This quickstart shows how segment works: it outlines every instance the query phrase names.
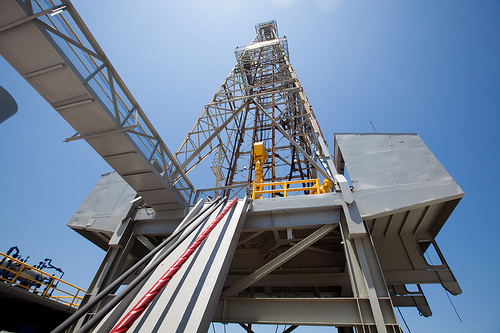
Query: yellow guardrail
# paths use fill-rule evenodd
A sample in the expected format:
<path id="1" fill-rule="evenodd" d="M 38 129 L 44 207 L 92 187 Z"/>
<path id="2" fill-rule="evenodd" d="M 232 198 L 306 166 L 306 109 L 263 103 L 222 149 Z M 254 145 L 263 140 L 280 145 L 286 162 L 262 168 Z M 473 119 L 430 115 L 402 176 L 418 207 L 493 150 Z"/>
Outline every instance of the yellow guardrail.
<path id="1" fill-rule="evenodd" d="M 288 193 L 292 192 L 307 191 L 311 191 L 319 193 L 320 184 L 318 179 L 309 179 L 305 180 L 295 180 L 279 182 L 259 183 L 253 183 L 252 199 L 259 198 L 261 194 L 272 193 L 282 193 L 283 197 L 287 197 Z M 308 186 L 296 187 L 288 187 L 296 184 L 308 184 Z M 264 190 L 264 187 L 279 187 L 272 189 L 268 190 Z"/>
<path id="2" fill-rule="evenodd" d="M 0 252 L 0 280 L 10 286 L 15 286 L 42 297 L 47 298 L 72 308 L 78 308 L 85 294 L 85 290 L 75 286 L 45 272 L 7 255 Z"/>

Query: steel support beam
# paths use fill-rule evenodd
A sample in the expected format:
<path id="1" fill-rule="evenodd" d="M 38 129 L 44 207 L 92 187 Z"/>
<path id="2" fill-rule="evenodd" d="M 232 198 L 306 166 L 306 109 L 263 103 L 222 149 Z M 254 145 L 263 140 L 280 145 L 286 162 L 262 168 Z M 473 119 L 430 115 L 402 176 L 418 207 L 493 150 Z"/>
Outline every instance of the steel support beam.
<path id="1" fill-rule="evenodd" d="M 314 325 L 318 326 L 376 326 L 376 321 L 372 314 L 370 302 L 368 298 L 256 298 L 226 298 L 219 301 L 213 320 L 217 322 L 228 322 L 262 324 Z M 398 325 L 390 299 L 380 299 L 380 304 L 382 315 L 386 324 L 391 326 Z"/>
<path id="2" fill-rule="evenodd" d="M 135 242 L 136 238 L 133 234 L 134 225 L 129 218 L 125 221 L 123 221 L 111 238 L 109 242 L 109 248 L 99 268 L 84 297 L 80 306 L 84 305 L 97 295 L 100 291 L 104 289 L 124 271 L 130 253 Z M 81 327 L 87 318 L 84 315 L 76 324 L 75 331 Z M 100 308 L 101 304 L 107 303 L 105 298 L 101 303 L 97 305 L 94 311 Z"/>
<path id="3" fill-rule="evenodd" d="M 252 283 L 252 286 L 257 287 L 271 286 L 276 287 L 283 287 L 290 286 L 290 281 L 293 281 L 293 285 L 297 286 L 350 286 L 349 274 L 345 273 L 317 273 L 315 274 L 287 274 L 285 280 L 282 275 L 268 275 Z M 225 282 L 225 287 L 229 287 L 235 284 L 244 278 L 240 275 L 228 275 Z"/>
<path id="4" fill-rule="evenodd" d="M 373 323 L 363 323 L 362 326 L 371 325 L 376 325 L 376 332 L 381 333 L 393 332 L 397 328 L 393 327 L 395 321 L 398 331 L 399 328 L 387 287 L 370 234 L 367 231 L 362 221 L 355 202 L 347 208 L 344 204 L 345 219 L 340 222 L 348 269 L 351 280 L 352 290 L 355 299 L 367 299 L 369 304 L 370 313 Z M 350 237 L 353 229 L 348 226 L 353 223 L 352 217 L 354 217 L 355 221 L 360 220 L 360 224 L 356 224 L 356 237 Z M 358 310 L 361 318 L 366 319 L 363 309 L 359 305 Z M 385 308 L 388 303 L 390 307 L 389 313 Z M 361 229 L 363 227 L 364 234 Z"/>

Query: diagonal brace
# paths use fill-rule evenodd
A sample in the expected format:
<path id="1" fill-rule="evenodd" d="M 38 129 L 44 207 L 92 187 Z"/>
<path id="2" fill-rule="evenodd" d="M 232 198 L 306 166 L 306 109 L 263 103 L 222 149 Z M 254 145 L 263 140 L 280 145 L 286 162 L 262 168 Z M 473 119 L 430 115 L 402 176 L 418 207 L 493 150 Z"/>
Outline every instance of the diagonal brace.
<path id="1" fill-rule="evenodd" d="M 188 165 L 206 146 L 225 128 L 243 109 L 247 107 L 251 100 L 247 100 L 235 111 L 233 113 L 228 119 L 215 130 L 213 132 L 208 139 L 207 139 L 188 157 L 176 171 L 172 177 L 173 179 L 180 171 L 185 169 Z"/>
<path id="2" fill-rule="evenodd" d="M 60 6 L 55 6 L 51 8 L 44 10 L 40 12 L 27 17 L 18 21 L 2 27 L 0 27 L 0 32 L 2 32 L 20 25 L 33 20 L 41 16 L 51 13 L 55 13 L 63 10 L 67 7 L 64 5 L 58 5 Z"/>
<path id="3" fill-rule="evenodd" d="M 285 263 L 306 249 L 311 245 L 338 227 L 338 223 L 336 224 L 326 224 L 280 255 L 258 269 L 253 273 L 247 276 L 226 290 L 221 294 L 221 298 L 229 297 L 242 291 L 257 281 L 261 279 L 277 268 Z"/>

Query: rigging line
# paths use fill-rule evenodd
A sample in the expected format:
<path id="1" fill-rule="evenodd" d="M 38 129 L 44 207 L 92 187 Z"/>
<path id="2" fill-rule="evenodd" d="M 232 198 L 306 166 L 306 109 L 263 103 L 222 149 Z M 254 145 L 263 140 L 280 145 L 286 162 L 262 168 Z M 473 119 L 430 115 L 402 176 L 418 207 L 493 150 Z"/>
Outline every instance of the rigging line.
<path id="1" fill-rule="evenodd" d="M 212 324 L 213 332 L 216 333 L 215 326 L 213 322 L 210 324 Z"/>
<path id="2" fill-rule="evenodd" d="M 408 333 L 411 333 L 411 331 L 407 324 L 405 319 L 399 307 L 397 307 L 399 313 L 401 317 L 402 318 L 405 325 L 408 331 Z"/>
<path id="3" fill-rule="evenodd" d="M 457 310 L 449 295 L 449 292 L 445 289 L 444 288 L 445 293 L 447 296 L 447 297 L 455 312 L 461 323 L 462 321 L 463 323 L 462 319 Z"/>
<path id="4" fill-rule="evenodd" d="M 451 298 L 450 298 L 448 290 L 447 290 L 444 288 L 443 288 L 446 295 L 451 305 L 460 321 L 460 322 L 464 322 L 463 321 L 456 308 Z M 428 253 L 426 251 L 427 258 L 428 258 L 431 265 L 433 265 L 432 261 Z"/>

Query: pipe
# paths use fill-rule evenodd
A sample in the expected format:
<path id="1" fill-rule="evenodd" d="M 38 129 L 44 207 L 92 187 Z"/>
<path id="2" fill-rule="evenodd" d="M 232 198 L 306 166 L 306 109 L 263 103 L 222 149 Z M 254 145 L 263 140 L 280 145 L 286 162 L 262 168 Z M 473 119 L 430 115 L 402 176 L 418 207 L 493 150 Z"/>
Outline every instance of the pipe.
<path id="1" fill-rule="evenodd" d="M 173 240 L 191 224 L 211 208 L 219 204 L 220 198 L 219 197 L 213 201 L 212 204 L 202 210 L 185 223 L 181 223 L 180 227 L 174 231 L 175 232 L 166 239 L 154 249 L 119 277 L 86 304 L 82 306 L 73 314 L 50 333 L 62 333 L 90 310 L 99 302 L 119 287 L 121 283 L 136 271 L 143 265 L 153 258 L 156 254 Z"/>
<path id="2" fill-rule="evenodd" d="M 80 328 L 77 332 L 82 333 L 90 331 L 93 327 L 103 319 L 106 315 L 110 311 L 137 286 L 179 245 L 210 215 L 221 205 L 227 200 L 226 198 L 221 201 L 219 196 L 209 207 L 195 217 L 192 222 L 188 223 L 170 236 L 167 240 L 172 240 L 190 225 L 192 225 L 185 235 L 181 235 L 172 245 L 153 262 L 147 267 L 123 290 L 118 294 L 98 312 Z M 110 285 L 98 295 L 103 294 L 106 290 L 107 294 L 102 296 L 100 299 L 104 298 L 108 294 L 113 290 Z M 85 308 L 85 313 L 90 310 L 90 306 Z M 113 283 L 113 287 L 118 287 L 117 283 Z M 85 314 L 81 313 L 78 318 Z M 192 224 L 196 219 L 198 222 Z M 169 242 L 165 241 L 161 244 Z M 95 305 L 98 302 L 94 302 Z M 161 246 L 160 244 L 157 248 Z"/>
<path id="3" fill-rule="evenodd" d="M 180 257 L 140 300 L 110 332 L 111 333 L 125 333 L 134 323 L 148 307 L 183 265 L 208 236 L 210 233 L 239 199 L 234 198 L 217 217 L 196 239 Z"/>

